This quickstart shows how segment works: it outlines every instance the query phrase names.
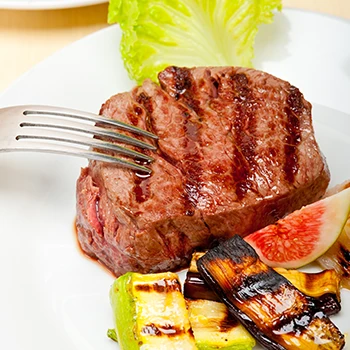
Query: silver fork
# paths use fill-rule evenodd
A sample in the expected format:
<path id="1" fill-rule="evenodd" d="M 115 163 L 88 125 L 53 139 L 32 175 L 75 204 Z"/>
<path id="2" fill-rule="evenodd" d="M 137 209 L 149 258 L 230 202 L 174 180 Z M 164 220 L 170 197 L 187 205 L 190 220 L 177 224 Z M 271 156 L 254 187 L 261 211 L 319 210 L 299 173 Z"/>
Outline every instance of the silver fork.
<path id="1" fill-rule="evenodd" d="M 156 150 L 155 146 L 137 139 L 100 126 L 95 126 L 95 122 L 105 126 L 110 126 L 155 140 L 157 136 L 147 131 L 119 121 L 90 113 L 66 108 L 47 106 L 28 105 L 9 107 L 0 109 L 0 152 L 23 151 L 44 152 L 77 156 L 89 159 L 115 163 L 121 166 L 137 171 L 151 173 L 150 169 L 145 166 L 110 155 L 102 152 L 109 150 L 147 164 L 152 162 L 153 158 L 142 153 L 117 145 L 113 141 L 120 143 L 136 146 L 142 149 L 151 150 Z M 98 139 L 102 137 L 109 140 Z M 92 150 L 92 148 L 100 150 L 98 151 Z"/>

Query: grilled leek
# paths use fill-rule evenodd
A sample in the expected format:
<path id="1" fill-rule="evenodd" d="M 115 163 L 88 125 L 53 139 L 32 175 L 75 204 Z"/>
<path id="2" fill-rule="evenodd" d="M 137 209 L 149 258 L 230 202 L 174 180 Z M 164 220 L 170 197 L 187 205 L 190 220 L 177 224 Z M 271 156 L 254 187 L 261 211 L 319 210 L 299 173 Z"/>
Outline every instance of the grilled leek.
<path id="1" fill-rule="evenodd" d="M 305 349 L 312 350 L 317 349 L 338 350 L 343 348 L 345 344 L 344 336 L 330 320 L 316 305 L 314 298 L 306 296 L 293 286 L 287 279 L 265 264 L 259 259 L 253 248 L 237 235 L 209 251 L 198 260 L 197 264 L 198 270 L 204 279 L 220 296 L 230 311 L 250 332 L 262 345 L 269 349 Z"/>
<path id="2" fill-rule="evenodd" d="M 228 350 L 251 350 L 255 345 L 255 340 L 249 333 L 235 318 L 231 316 L 224 304 L 220 302 L 205 300 L 186 300 L 189 312 L 190 321 L 198 350 L 215 350 L 219 349 Z"/>
<path id="3" fill-rule="evenodd" d="M 296 270 L 289 270 L 281 268 L 274 268 L 274 270 L 286 278 L 298 289 L 304 294 L 315 298 L 315 302 L 320 309 L 328 315 L 333 315 L 340 311 L 341 307 L 340 300 L 340 276 L 333 270 L 326 270 L 316 273 L 307 273 Z M 202 299 L 220 301 L 220 299 L 210 287 L 205 282 L 199 273 L 197 267 L 197 262 L 200 257 L 204 255 L 204 252 L 197 252 L 192 255 L 192 257 L 190 265 L 184 285 L 184 294 L 186 298 L 195 299 Z"/>
<path id="4" fill-rule="evenodd" d="M 350 215 L 338 239 L 327 252 L 317 259 L 317 261 L 321 267 L 328 269 L 334 269 L 338 274 L 341 278 L 341 284 L 343 288 L 350 289 Z M 350 188 L 350 180 L 346 180 L 346 181 L 334 187 L 327 191 L 324 197 L 328 197 L 337 193 L 345 189 Z"/>
<path id="5" fill-rule="evenodd" d="M 181 288 L 179 280 L 176 274 L 168 272 L 166 273 L 144 275 L 136 273 L 127 273 L 116 280 L 112 286 L 110 292 L 110 298 L 115 320 L 115 329 L 119 345 L 122 350 L 136 350 L 140 349 L 145 350 L 157 349 L 166 350 L 192 350 L 197 349 L 195 343 L 191 327 L 190 326 L 185 300 L 181 292 Z"/>
<path id="6" fill-rule="evenodd" d="M 323 268 L 334 269 L 336 270 L 341 279 L 341 283 L 344 288 L 350 289 L 350 216 L 343 229 L 343 230 L 338 239 L 327 252 L 317 259 L 317 261 Z"/>

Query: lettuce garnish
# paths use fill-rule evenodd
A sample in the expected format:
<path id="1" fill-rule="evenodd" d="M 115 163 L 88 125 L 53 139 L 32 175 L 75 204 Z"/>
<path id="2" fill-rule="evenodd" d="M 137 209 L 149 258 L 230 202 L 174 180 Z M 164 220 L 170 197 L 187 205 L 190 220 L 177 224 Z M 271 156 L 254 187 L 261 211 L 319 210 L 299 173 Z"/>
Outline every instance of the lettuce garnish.
<path id="1" fill-rule="evenodd" d="M 108 18 L 108 23 L 119 23 L 122 33 L 120 48 L 125 66 L 131 78 L 140 84 L 147 77 L 157 82 L 157 73 L 169 65 L 193 67 L 194 66 L 240 66 L 251 67 L 254 54 L 254 41 L 260 24 L 273 22 L 273 11 L 282 9 L 282 0 L 110 0 Z"/>

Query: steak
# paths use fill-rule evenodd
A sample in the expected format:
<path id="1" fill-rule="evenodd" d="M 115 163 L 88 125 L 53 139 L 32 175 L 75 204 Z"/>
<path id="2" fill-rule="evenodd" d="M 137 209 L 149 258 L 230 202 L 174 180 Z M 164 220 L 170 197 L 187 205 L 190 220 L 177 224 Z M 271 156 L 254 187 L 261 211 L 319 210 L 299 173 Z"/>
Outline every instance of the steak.
<path id="1" fill-rule="evenodd" d="M 189 68 L 169 67 L 159 74 L 159 85 L 148 80 L 130 92 L 117 94 L 103 104 L 100 113 L 108 117 L 120 120 L 148 130 L 158 135 L 157 152 L 146 151 L 156 159 L 151 165 L 152 175 L 148 176 L 110 164 L 91 160 L 89 166 L 81 171 L 77 184 L 77 224 L 78 239 L 83 250 L 90 256 L 98 259 L 118 276 L 128 271 L 147 273 L 178 269 L 187 265 L 194 249 L 205 249 L 236 234 L 244 236 L 274 222 L 289 213 L 322 197 L 329 183 L 329 173 L 327 165 L 316 142 L 312 125 L 311 104 L 305 100 L 299 89 L 284 81 L 264 72 L 246 68 L 230 67 Z"/>

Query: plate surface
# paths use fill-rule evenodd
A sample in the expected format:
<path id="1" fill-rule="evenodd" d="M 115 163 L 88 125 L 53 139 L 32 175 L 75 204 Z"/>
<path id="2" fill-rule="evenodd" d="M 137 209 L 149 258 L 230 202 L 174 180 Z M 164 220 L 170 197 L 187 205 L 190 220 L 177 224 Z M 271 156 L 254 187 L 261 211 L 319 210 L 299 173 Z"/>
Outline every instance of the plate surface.
<path id="1" fill-rule="evenodd" d="M 5 9 L 28 10 L 40 10 L 57 9 L 79 7 L 93 5 L 108 2 L 108 0 L 0 0 L 0 9 Z"/>
<path id="2" fill-rule="evenodd" d="M 75 202 L 75 183 L 81 169 L 88 161 L 68 157 L 37 154 L 0 154 L 0 227 L 2 247 L 0 257 L 1 286 L 0 291 L 0 348 L 16 350 L 28 349 L 77 350 L 118 349 L 118 345 L 106 338 L 106 330 L 112 326 L 113 321 L 108 296 L 113 277 L 97 264 L 81 256 L 77 247 L 74 232 Z M 289 81 L 300 88 L 309 101 L 350 113 L 350 48 L 347 44 L 350 39 L 350 23 L 334 18 L 303 11 L 286 10 L 276 16 L 274 24 L 262 27 L 257 37 L 255 66 Z M 134 85 L 128 78 L 119 55 L 118 44 L 121 34 L 117 26 L 113 26 L 78 41 L 38 65 L 18 80 L 0 96 L 0 107 L 22 104 L 43 104 L 64 106 L 94 112 L 99 110 L 101 103 L 116 93 L 128 90 Z M 343 116 L 315 106 L 314 124 L 318 141 L 331 169 L 332 185 L 350 178 L 350 165 L 348 154 L 350 146 L 350 118 Z M 343 311 L 332 319 L 343 331 L 349 335 L 350 292 L 343 290 L 342 297 Z"/>

